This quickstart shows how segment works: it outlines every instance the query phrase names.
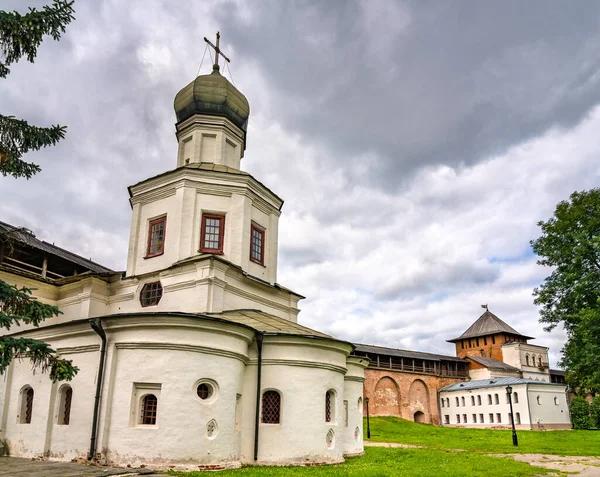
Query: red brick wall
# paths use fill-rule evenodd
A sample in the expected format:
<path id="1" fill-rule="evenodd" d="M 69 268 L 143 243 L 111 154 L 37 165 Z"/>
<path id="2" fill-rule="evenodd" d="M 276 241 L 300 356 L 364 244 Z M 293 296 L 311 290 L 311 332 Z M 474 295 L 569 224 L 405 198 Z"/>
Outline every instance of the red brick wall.
<path id="1" fill-rule="evenodd" d="M 423 422 L 440 425 L 437 391 L 442 388 L 453 383 L 465 381 L 467 378 L 452 378 L 389 370 L 367 368 L 365 372 L 364 397 L 369 397 L 369 415 L 374 416 L 395 416 L 410 420 L 414 420 L 415 413 L 420 412 L 424 414 Z M 363 409 L 366 416 L 366 405 Z"/>
<path id="2" fill-rule="evenodd" d="M 456 349 L 456 356 L 462 358 L 469 356 L 477 356 L 490 357 L 500 361 L 503 361 L 502 350 L 502 346 L 507 340 L 505 334 L 497 334 L 492 337 L 492 336 L 481 337 L 462 340 L 455 343 Z M 514 337 L 508 336 L 508 341 L 514 341 Z M 463 340 L 465 346 L 463 350 Z"/>

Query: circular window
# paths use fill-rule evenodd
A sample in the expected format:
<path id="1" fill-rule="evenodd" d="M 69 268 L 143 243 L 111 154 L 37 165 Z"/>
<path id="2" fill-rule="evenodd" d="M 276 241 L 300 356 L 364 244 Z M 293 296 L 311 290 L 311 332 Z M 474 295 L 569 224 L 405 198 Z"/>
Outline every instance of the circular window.
<path id="1" fill-rule="evenodd" d="M 203 400 L 206 400 L 213 396 L 214 390 L 213 386 L 209 383 L 204 382 L 198 385 L 196 390 L 198 397 Z"/>
<path id="2" fill-rule="evenodd" d="M 326 437 L 326 442 L 328 449 L 333 449 L 335 445 L 335 435 L 333 430 L 331 429 L 330 429 L 327 434 Z"/>

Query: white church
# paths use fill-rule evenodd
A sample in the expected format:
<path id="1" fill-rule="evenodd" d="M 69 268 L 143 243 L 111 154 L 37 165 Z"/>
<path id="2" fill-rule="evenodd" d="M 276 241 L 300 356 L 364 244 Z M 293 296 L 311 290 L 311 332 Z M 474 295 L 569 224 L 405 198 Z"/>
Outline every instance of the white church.
<path id="1" fill-rule="evenodd" d="M 126 272 L 116 272 L 36 238 L 33 233 L 0 222 L 0 229 L 15 232 L 16 244 L 12 251 L 0 250 L 0 278 L 8 283 L 36 289 L 35 294 L 41 301 L 58 306 L 62 314 L 43 323 L 39 328 L 13 328 L 4 334 L 46 340 L 60 356 L 71 360 L 81 370 L 70 383 L 53 383 L 45 373 L 33 372 L 27 359 L 14 361 L 0 381 L 0 437 L 12 456 L 65 460 L 90 458 L 103 463 L 161 468 L 226 468 L 249 464 L 289 464 L 336 463 L 363 451 L 363 380 L 368 358 L 352 356 L 354 345 L 298 324 L 298 303 L 303 297 L 277 283 L 278 225 L 283 199 L 240 167 L 245 148 L 249 108 L 248 100 L 219 71 L 218 61 L 209 75 L 199 76 L 175 95 L 176 134 L 179 145 L 175 168 L 129 187 L 132 215 Z"/>

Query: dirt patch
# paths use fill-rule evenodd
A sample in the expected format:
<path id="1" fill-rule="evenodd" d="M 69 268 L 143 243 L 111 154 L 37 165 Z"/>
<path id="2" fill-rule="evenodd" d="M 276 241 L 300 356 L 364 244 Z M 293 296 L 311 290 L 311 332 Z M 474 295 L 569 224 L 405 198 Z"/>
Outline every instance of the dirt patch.
<path id="1" fill-rule="evenodd" d="M 400 448 L 424 448 L 424 446 L 413 445 L 397 443 L 375 442 L 364 442 L 364 446 L 367 447 L 377 447 Z"/>
<path id="2" fill-rule="evenodd" d="M 529 463 L 531 465 L 559 471 L 581 476 L 590 477 L 600 477 L 600 458 L 587 456 L 561 456 L 542 454 L 489 454 L 495 457 L 511 457 L 518 461 Z"/>

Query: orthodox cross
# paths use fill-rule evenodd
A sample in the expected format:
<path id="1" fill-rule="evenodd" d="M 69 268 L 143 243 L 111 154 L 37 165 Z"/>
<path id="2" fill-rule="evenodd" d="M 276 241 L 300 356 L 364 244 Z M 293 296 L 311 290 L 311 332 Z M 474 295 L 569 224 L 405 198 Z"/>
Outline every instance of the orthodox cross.
<path id="1" fill-rule="evenodd" d="M 216 37 L 216 46 L 209 40 L 205 37 L 204 38 L 205 42 L 212 47 L 215 51 L 215 63 L 213 68 L 217 70 L 219 70 L 219 55 L 220 55 L 228 62 L 230 62 L 230 59 L 226 56 L 224 55 L 219 46 L 220 44 L 220 32 L 217 32 Z"/>

